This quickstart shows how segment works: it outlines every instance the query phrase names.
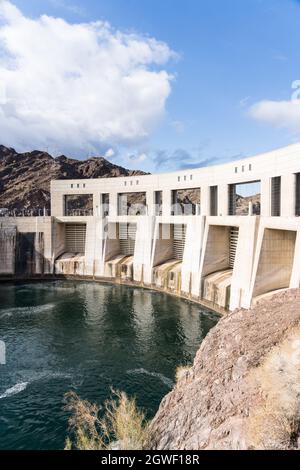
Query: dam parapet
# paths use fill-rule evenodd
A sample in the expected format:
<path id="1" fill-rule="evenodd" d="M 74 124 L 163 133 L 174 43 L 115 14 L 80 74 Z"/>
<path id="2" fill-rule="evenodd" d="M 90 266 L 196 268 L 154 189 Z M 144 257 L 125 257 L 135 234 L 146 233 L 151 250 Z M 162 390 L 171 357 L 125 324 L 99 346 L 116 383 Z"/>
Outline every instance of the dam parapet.
<path id="1" fill-rule="evenodd" d="M 43 215 L 36 217 L 11 217 L 5 213 L 0 220 L 0 277 L 11 278 L 44 276 L 83 277 L 129 283 L 163 290 L 222 309 L 249 308 L 252 303 L 274 291 L 300 287 L 300 143 L 283 149 L 223 165 L 167 174 L 98 179 L 51 181 L 51 216 Z"/>

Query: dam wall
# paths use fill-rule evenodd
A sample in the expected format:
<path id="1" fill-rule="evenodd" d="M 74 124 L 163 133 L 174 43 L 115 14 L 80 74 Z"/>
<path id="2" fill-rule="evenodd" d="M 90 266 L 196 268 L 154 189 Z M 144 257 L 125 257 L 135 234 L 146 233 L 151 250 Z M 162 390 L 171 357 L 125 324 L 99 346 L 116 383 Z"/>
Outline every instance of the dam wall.
<path id="1" fill-rule="evenodd" d="M 52 225 L 53 221 L 51 217 L 32 217 L 6 218 L 0 218 L 0 276 L 7 275 L 18 277 L 29 277 L 37 275 L 51 274 L 53 262 L 52 255 Z"/>
<path id="2" fill-rule="evenodd" d="M 48 275 L 52 276 L 90 278 L 129 283 L 167 291 L 202 303 L 216 309 L 230 310 L 249 307 L 262 297 L 279 290 L 300 287 L 300 143 L 285 148 L 223 165 L 165 174 L 98 179 L 51 181 L 51 217 L 0 217 L 0 276 L 25 277 Z"/>
<path id="3" fill-rule="evenodd" d="M 15 272 L 15 267 L 16 245 L 16 237 L 17 235 L 15 227 L 11 227 L 7 226 L 9 227 L 0 228 L 0 275 L 13 275 Z"/>

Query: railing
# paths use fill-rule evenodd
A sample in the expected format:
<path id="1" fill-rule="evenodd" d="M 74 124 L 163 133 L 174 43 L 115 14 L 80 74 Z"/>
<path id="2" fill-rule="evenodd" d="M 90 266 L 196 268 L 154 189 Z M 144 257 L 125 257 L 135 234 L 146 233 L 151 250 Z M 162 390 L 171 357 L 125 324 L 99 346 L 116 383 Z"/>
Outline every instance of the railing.
<path id="1" fill-rule="evenodd" d="M 74 217 L 77 216 L 85 217 L 89 216 L 93 216 L 93 209 L 68 209 L 70 210 L 65 210 L 65 216 L 70 216 Z"/>
<path id="2" fill-rule="evenodd" d="M 20 217 L 41 217 L 50 215 L 50 211 L 44 208 L 40 208 L 36 209 L 21 209 L 23 210 L 14 209 L 10 210 L 6 209 L 0 209 L 0 217 L 2 218 L 9 217 L 13 218 Z"/>

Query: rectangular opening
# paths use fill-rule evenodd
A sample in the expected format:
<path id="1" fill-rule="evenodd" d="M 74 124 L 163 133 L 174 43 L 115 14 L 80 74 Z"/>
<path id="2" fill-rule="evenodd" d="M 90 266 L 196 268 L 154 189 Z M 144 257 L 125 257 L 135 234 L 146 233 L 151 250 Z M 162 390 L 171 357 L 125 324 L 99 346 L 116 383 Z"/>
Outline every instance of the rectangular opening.
<path id="1" fill-rule="evenodd" d="M 193 189 L 188 189 L 172 190 L 172 206 L 171 215 L 200 215 L 201 211 L 201 188 L 197 188 Z"/>
<path id="2" fill-rule="evenodd" d="M 110 198 L 108 193 L 104 194 L 103 195 L 102 193 L 101 198 L 102 216 L 104 217 L 108 217 L 109 215 L 109 208 Z"/>
<path id="3" fill-rule="evenodd" d="M 261 215 L 261 185 L 260 181 L 255 181 L 253 182 L 249 182 L 229 185 L 229 215 L 245 216 L 248 215 Z"/>
<path id="4" fill-rule="evenodd" d="M 173 226 L 173 251 L 174 259 L 176 259 L 182 261 L 183 259 L 185 245 L 186 235 L 186 225 L 181 224 L 177 224 Z"/>
<path id="5" fill-rule="evenodd" d="M 16 254 L 16 274 L 33 274 L 34 272 L 35 245 L 35 239 L 36 233 L 17 233 Z"/>
<path id="6" fill-rule="evenodd" d="M 93 216 L 93 194 L 78 194 L 74 195 L 64 195 L 64 216 Z"/>
<path id="7" fill-rule="evenodd" d="M 234 269 L 236 254 L 238 242 L 239 232 L 239 228 L 237 227 L 232 227 L 230 228 L 229 237 L 229 267 L 230 269 Z"/>
<path id="8" fill-rule="evenodd" d="M 161 264 L 170 260 L 174 259 L 173 248 L 173 226 L 169 224 L 159 224 L 158 231 L 156 237 L 154 251 L 153 266 L 157 266 Z"/>
<path id="9" fill-rule="evenodd" d="M 155 215 L 157 216 L 161 216 L 162 214 L 162 202 L 163 195 L 162 191 L 156 191 L 155 194 Z"/>
<path id="10" fill-rule="evenodd" d="M 120 250 L 120 254 L 124 255 L 125 256 L 133 256 L 134 254 L 135 248 L 136 232 L 137 228 L 136 224 L 132 224 L 120 223 L 119 226 L 119 234 Z"/>
<path id="11" fill-rule="evenodd" d="M 253 295 L 255 297 L 272 291 L 289 287 L 291 278 L 294 259 L 296 239 L 296 232 L 292 231 L 273 229 L 266 229 L 264 235 L 260 256 Z"/>
<path id="12" fill-rule="evenodd" d="M 217 216 L 218 214 L 218 186 L 213 186 L 211 187 L 210 188 L 210 215 L 213 216 Z"/>
<path id="13" fill-rule="evenodd" d="M 271 216 L 275 217 L 279 217 L 281 214 L 281 177 L 273 177 L 271 181 Z"/>
<path id="14" fill-rule="evenodd" d="M 223 308 L 229 308 L 231 295 L 231 287 L 233 272 L 235 265 L 236 255 L 238 243 L 239 231 L 239 227 L 221 226 L 210 225 L 209 228 L 202 272 L 202 294 L 204 299 Z"/>
<path id="15" fill-rule="evenodd" d="M 118 215 L 121 216 L 128 215 L 132 216 L 143 215 L 147 215 L 147 211 L 146 194 L 145 192 L 136 192 L 132 193 L 118 193 Z"/>
<path id="16" fill-rule="evenodd" d="M 65 229 L 65 246 L 66 252 L 71 253 L 85 254 L 86 232 L 86 224 L 66 224 Z"/>

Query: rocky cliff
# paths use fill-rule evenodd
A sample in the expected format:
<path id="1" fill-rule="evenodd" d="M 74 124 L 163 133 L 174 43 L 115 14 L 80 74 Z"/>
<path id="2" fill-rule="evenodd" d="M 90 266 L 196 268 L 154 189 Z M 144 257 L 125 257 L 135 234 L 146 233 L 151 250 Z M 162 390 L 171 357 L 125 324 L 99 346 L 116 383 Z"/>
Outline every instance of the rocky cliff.
<path id="1" fill-rule="evenodd" d="M 203 342 L 192 367 L 182 371 L 174 389 L 163 401 L 158 412 L 151 425 L 152 449 L 186 449 L 190 450 L 215 449 L 298 449 L 300 428 L 300 290 L 280 293 L 268 300 L 263 301 L 250 311 L 241 310 L 224 316 Z"/>
<path id="2" fill-rule="evenodd" d="M 61 156 L 54 158 L 46 152 L 36 151 L 19 154 L 12 148 L 8 148 L 0 145 L 0 208 L 14 209 L 21 210 L 25 209 L 29 210 L 39 208 L 50 208 L 50 181 L 58 179 L 68 179 L 101 178 L 138 175 L 145 173 L 138 171 L 131 171 L 111 163 L 104 158 L 93 158 L 83 161 L 78 160 Z"/>

